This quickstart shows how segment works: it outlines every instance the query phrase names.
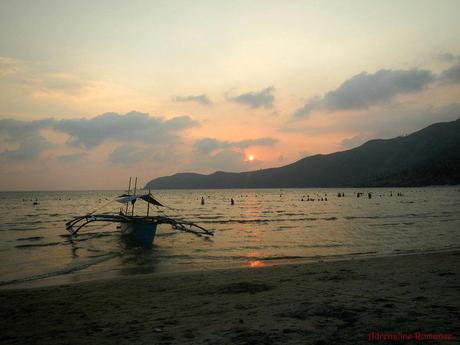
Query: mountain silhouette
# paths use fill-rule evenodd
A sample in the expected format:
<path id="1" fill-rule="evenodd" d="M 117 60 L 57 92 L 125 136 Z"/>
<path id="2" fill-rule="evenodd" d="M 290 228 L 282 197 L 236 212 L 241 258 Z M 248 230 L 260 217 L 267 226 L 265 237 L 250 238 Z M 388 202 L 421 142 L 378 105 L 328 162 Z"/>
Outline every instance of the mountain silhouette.
<path id="1" fill-rule="evenodd" d="M 409 135 L 386 140 L 380 139 L 369 141 L 358 147 L 348 150 L 324 155 L 320 154 L 307 157 L 288 165 L 282 167 L 237 173 L 223 172 L 219 171 L 208 175 L 192 173 L 179 173 L 174 175 L 157 178 L 148 182 L 145 188 L 158 189 L 201 189 L 224 188 L 286 188 L 319 187 L 353 187 L 366 186 L 370 187 L 401 186 L 450 185 L 460 184 L 460 118 L 454 121 L 434 124 Z"/>

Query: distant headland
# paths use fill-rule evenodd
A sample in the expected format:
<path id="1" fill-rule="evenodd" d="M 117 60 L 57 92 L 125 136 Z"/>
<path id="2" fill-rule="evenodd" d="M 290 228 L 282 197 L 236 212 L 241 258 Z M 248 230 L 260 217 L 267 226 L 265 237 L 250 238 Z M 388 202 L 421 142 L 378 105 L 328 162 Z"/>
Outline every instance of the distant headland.
<path id="1" fill-rule="evenodd" d="M 460 184 L 460 119 L 451 122 L 437 123 L 406 136 L 385 140 L 381 139 L 369 141 L 358 147 L 349 150 L 323 155 L 319 154 L 307 157 L 288 165 L 282 167 L 237 173 L 223 172 L 219 171 L 208 175 L 193 173 L 178 173 L 171 176 L 159 177 L 148 182 L 145 188 L 158 189 L 202 189 L 225 188 L 304 188 L 327 187 L 400 187 L 436 185 L 453 185 Z"/>

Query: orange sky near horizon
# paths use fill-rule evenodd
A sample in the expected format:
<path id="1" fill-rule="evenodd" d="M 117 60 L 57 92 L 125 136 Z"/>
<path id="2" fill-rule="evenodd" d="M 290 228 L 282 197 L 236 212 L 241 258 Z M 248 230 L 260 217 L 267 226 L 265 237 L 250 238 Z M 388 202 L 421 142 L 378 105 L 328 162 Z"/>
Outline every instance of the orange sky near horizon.
<path id="1" fill-rule="evenodd" d="M 236 1 L 232 2 L 180 1 L 159 2 L 143 1 L 32 1 L 0 2 L 0 190 L 123 189 L 129 176 L 138 176 L 141 184 L 160 176 L 183 172 L 245 171 L 285 165 L 309 155 L 330 153 L 355 147 L 373 138 L 387 138 L 408 134 L 435 122 L 450 121 L 460 117 L 460 26 L 458 22 L 459 2 L 447 0 L 438 3 L 414 1 L 371 2 L 367 1 Z"/>

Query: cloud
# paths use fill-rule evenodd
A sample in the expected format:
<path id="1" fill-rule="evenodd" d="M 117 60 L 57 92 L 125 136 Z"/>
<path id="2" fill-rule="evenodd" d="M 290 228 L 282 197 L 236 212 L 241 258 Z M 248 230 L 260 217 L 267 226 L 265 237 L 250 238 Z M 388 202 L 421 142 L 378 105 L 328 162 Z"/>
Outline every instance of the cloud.
<path id="1" fill-rule="evenodd" d="M 53 119 L 48 118 L 46 119 L 31 121 L 23 121 L 12 119 L 0 119 L 0 143 L 12 144 L 18 147 L 12 150 L 5 148 L 0 148 L 0 156 L 2 159 L 13 160 L 32 160 L 38 158 L 42 151 L 53 146 L 53 144 L 45 139 L 40 133 L 41 130 L 50 127 L 54 123 Z"/>
<path id="2" fill-rule="evenodd" d="M 151 146 L 132 144 L 121 144 L 111 152 L 108 158 L 109 162 L 116 165 L 132 165 L 144 161 L 160 163 L 165 163 L 175 161 L 177 153 L 173 144 L 162 145 L 158 146 Z"/>
<path id="3" fill-rule="evenodd" d="M 359 134 L 350 138 L 343 139 L 341 142 L 341 146 L 346 149 L 351 149 L 357 147 L 366 142 L 372 139 L 374 139 L 374 137 L 368 134 Z"/>
<path id="4" fill-rule="evenodd" d="M 185 115 L 183 116 L 177 116 L 162 122 L 163 126 L 163 128 L 162 129 L 170 131 L 181 131 L 198 125 L 198 122 L 194 121 L 190 116 Z M 160 120 L 161 122 L 161 117 Z"/>
<path id="5" fill-rule="evenodd" d="M 55 120 L 51 118 L 46 118 L 41 120 L 25 121 L 18 120 L 12 119 L 0 119 L 0 138 L 3 138 L 13 142 L 21 140 L 26 137 L 34 136 L 38 135 L 39 131 L 42 129 L 51 127 L 55 122 Z"/>
<path id="6" fill-rule="evenodd" d="M 15 59 L 8 57 L 4 57 L 0 56 L 0 77 L 8 75 L 17 73 L 19 69 L 19 62 Z"/>
<path id="7" fill-rule="evenodd" d="M 460 83 L 460 62 L 455 65 L 445 70 L 439 75 L 438 79 L 443 82 L 447 83 L 452 84 Z"/>
<path id="8" fill-rule="evenodd" d="M 213 138 L 204 138 L 196 141 L 194 145 L 193 158 L 192 169 L 207 170 L 216 170 L 231 171 L 235 172 L 239 171 L 243 171 L 255 166 L 259 165 L 264 162 L 258 160 L 248 161 L 243 151 L 241 150 L 253 146 L 272 146 L 276 144 L 278 140 L 270 137 L 263 137 L 263 138 L 240 140 L 242 141 L 223 141 Z"/>
<path id="9" fill-rule="evenodd" d="M 460 61 L 460 57 L 459 55 L 455 55 L 449 52 L 443 52 L 438 54 L 438 59 L 444 62 L 451 63 L 453 63 L 457 61 Z"/>
<path id="10" fill-rule="evenodd" d="M 404 94 L 421 91 L 423 89 L 435 80 L 434 74 L 428 70 L 410 69 L 412 70 L 390 70 L 382 69 L 373 74 L 369 74 L 365 72 L 360 73 L 345 81 L 336 89 L 328 92 L 322 97 L 316 97 L 312 99 L 294 113 L 294 117 L 301 117 L 306 116 L 316 109 L 325 109 L 331 111 L 353 109 L 364 109 L 374 105 L 385 103 L 400 94 Z"/>
<path id="11" fill-rule="evenodd" d="M 250 92 L 233 97 L 228 98 L 232 101 L 246 105 L 250 106 L 252 108 L 260 108 L 258 107 L 270 108 L 273 106 L 274 98 L 273 93 L 274 89 L 273 87 L 269 87 L 260 91 Z"/>
<path id="12" fill-rule="evenodd" d="M 297 118 L 305 116 L 309 114 L 317 108 L 320 108 L 322 104 L 322 100 L 320 96 L 316 96 L 312 98 L 304 105 L 304 106 L 298 109 L 294 112 L 294 117 Z"/>
<path id="13" fill-rule="evenodd" d="M 208 154 L 216 150 L 221 147 L 221 143 L 219 140 L 212 138 L 205 138 L 199 140 L 195 142 L 195 147 L 196 151 L 197 151 L 204 154 Z"/>
<path id="14" fill-rule="evenodd" d="M 304 151 L 301 151 L 297 154 L 299 155 L 300 159 L 305 158 L 311 155 L 311 152 L 303 150 Z"/>
<path id="15" fill-rule="evenodd" d="M 41 75 L 41 79 L 33 79 L 30 81 L 34 81 L 36 86 L 43 91 L 50 93 L 54 92 L 58 92 L 73 94 L 81 92 L 87 86 L 87 82 L 81 80 L 74 76 L 62 73 L 48 73 L 50 74 Z"/>
<path id="16" fill-rule="evenodd" d="M 77 153 L 75 154 L 71 154 L 58 156 L 57 159 L 59 162 L 66 163 L 78 163 L 82 161 L 86 158 L 87 154 L 85 153 Z"/>
<path id="17" fill-rule="evenodd" d="M 49 148 L 53 146 L 53 145 L 41 136 L 37 135 L 32 136 L 24 138 L 20 143 L 18 148 L 13 150 L 7 150 L 0 153 L 0 158 L 11 160 L 33 160 L 37 159 L 42 151 Z"/>
<path id="18" fill-rule="evenodd" d="M 254 139 L 250 139 L 239 141 L 234 142 L 228 141 L 222 141 L 212 138 L 204 138 L 196 141 L 194 146 L 196 150 L 200 153 L 204 154 L 208 154 L 216 150 L 221 149 L 237 148 L 242 149 L 252 146 L 272 146 L 277 143 L 277 139 L 272 138 L 268 137 Z"/>
<path id="19" fill-rule="evenodd" d="M 441 107 L 409 107 L 400 104 L 380 110 L 374 113 L 363 114 L 352 119 L 337 124 L 336 128 L 331 128 L 332 131 L 350 131 L 358 133 L 353 137 L 342 140 L 341 145 L 344 149 L 348 149 L 356 147 L 374 138 L 387 139 L 410 134 L 434 123 L 452 121 L 460 118 L 460 103 L 455 103 Z"/>
<path id="20" fill-rule="evenodd" d="M 233 146 L 241 148 L 246 148 L 250 146 L 271 146 L 275 145 L 278 141 L 277 139 L 268 137 L 262 137 L 264 138 L 253 139 L 249 139 L 236 142 L 229 142 L 230 146 Z"/>
<path id="21" fill-rule="evenodd" d="M 362 133 L 370 133 L 376 138 L 390 138 L 402 135 L 406 135 L 423 128 L 431 124 L 440 122 L 451 121 L 460 118 L 460 103 L 454 103 L 440 107 L 408 107 L 404 105 L 397 105 L 383 109 L 376 113 L 362 116 L 341 124 L 341 128 L 344 130 L 356 131 Z"/>
<path id="22" fill-rule="evenodd" d="M 145 113 L 132 112 L 122 115 L 115 113 L 107 113 L 88 119 L 77 119 L 61 120 L 54 125 L 55 130 L 66 133 L 70 136 L 69 145 L 87 148 L 92 148 L 101 144 L 107 141 L 124 142 L 139 142 L 147 144 L 155 144 L 170 141 L 176 138 L 175 132 L 181 131 L 197 125 L 197 122 L 193 120 L 188 116 L 182 116 L 176 117 L 166 120 L 160 117 L 152 117 Z"/>
<path id="23" fill-rule="evenodd" d="M 160 160 L 164 161 L 165 155 L 160 151 L 181 141 L 178 133 L 198 124 L 188 116 L 178 116 L 167 120 L 160 117 L 152 117 L 144 113 L 132 112 L 125 115 L 110 113 L 103 114 L 89 119 L 83 118 L 59 120 L 49 118 L 40 120 L 22 121 L 11 119 L 0 119 L 0 157 L 4 159 L 17 160 L 25 160 L 37 158 L 42 151 L 54 145 L 42 136 L 42 130 L 49 130 L 67 134 L 69 138 L 66 145 L 87 149 L 91 149 L 106 142 L 113 142 L 122 144 L 110 154 L 109 159 L 112 163 L 129 164 L 145 159 Z M 81 161 L 87 153 L 82 153 L 57 156 L 57 160 L 64 163 Z M 17 148 L 11 150 L 12 145 Z"/>
<path id="24" fill-rule="evenodd" d="M 109 156 L 109 161 L 114 164 L 128 165 L 132 164 L 137 163 L 147 158 L 149 152 L 145 148 L 141 148 L 136 145 L 129 144 L 125 144 L 117 147 Z"/>
<path id="25" fill-rule="evenodd" d="M 240 152 L 237 152 L 229 150 L 223 150 L 214 155 L 209 157 L 209 165 L 215 169 L 227 171 L 239 171 L 245 169 L 244 158 L 244 154 Z"/>
<path id="26" fill-rule="evenodd" d="M 84 100 L 88 101 L 103 95 L 110 89 L 111 85 L 100 81 L 88 80 L 75 75 L 64 73 L 49 73 L 36 71 L 32 68 L 31 72 L 21 76 L 18 80 L 22 88 L 32 95 L 33 98 L 37 99 L 58 100 L 64 102 L 80 102 Z"/>
<path id="27" fill-rule="evenodd" d="M 177 96 L 172 99 L 175 102 L 196 102 L 202 105 L 208 105 L 212 104 L 212 101 L 204 94 L 200 94 L 202 95 L 195 95 L 197 96 L 192 95 L 188 96 Z"/>
<path id="28" fill-rule="evenodd" d="M 439 107 L 429 106 L 420 106 L 416 104 L 398 103 L 391 103 L 376 109 L 370 109 L 367 111 L 349 114 L 349 116 L 343 116 L 340 114 L 335 114 L 331 115 L 327 122 L 291 123 L 287 126 L 281 127 L 278 130 L 282 132 L 303 134 L 305 136 L 321 136 L 326 135 L 343 136 L 343 132 L 349 132 L 364 136 L 369 135 L 369 139 L 376 138 L 391 138 L 412 133 L 430 125 L 436 123 L 456 120 L 460 118 L 460 103 L 454 103 Z M 348 141 L 342 142 L 342 147 L 347 148 L 353 144 L 359 144 L 359 138 L 354 138 L 356 142 Z"/>
<path id="29" fill-rule="evenodd" d="M 238 172 L 243 171 L 247 169 L 247 165 L 244 160 L 245 158 L 244 153 L 232 150 L 223 150 L 213 155 L 198 155 L 195 159 L 193 166 L 195 168 L 199 166 L 201 170 L 205 169 L 233 172 Z"/>

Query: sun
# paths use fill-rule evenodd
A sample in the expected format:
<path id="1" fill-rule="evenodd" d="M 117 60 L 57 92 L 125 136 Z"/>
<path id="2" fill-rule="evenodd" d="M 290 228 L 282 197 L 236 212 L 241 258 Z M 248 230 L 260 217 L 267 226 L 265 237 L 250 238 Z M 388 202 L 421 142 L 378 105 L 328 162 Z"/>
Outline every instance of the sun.
<path id="1" fill-rule="evenodd" d="M 249 161 L 253 161 L 255 159 L 254 155 L 249 155 L 248 159 Z"/>

